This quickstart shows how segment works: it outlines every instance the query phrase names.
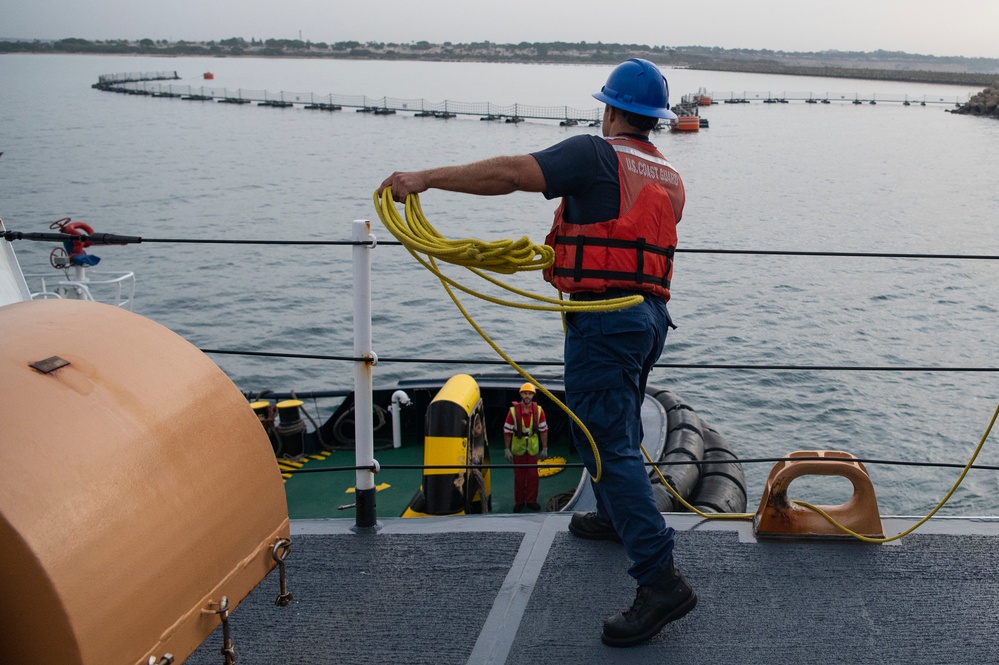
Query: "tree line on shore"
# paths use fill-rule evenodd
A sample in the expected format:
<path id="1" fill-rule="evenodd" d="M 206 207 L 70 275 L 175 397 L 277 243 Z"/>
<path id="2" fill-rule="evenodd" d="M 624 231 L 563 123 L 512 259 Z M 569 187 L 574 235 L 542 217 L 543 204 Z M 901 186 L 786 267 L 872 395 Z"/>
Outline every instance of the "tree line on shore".
<path id="1" fill-rule="evenodd" d="M 0 41 L 0 53 L 84 53 L 174 56 L 241 56 L 453 61 L 615 64 L 629 57 L 645 57 L 662 65 L 695 69 L 775 74 L 966 85 L 991 85 L 999 75 L 999 59 L 929 56 L 888 51 L 860 52 L 829 51 L 801 53 L 779 51 L 692 46 L 678 47 L 610 43 L 526 42 L 511 44 L 484 42 L 434 44 L 424 41 L 400 43 L 344 41 L 328 43 L 288 39 L 233 38 L 207 42 L 154 40 L 150 39 L 92 41 L 76 38 L 47 41 Z"/>

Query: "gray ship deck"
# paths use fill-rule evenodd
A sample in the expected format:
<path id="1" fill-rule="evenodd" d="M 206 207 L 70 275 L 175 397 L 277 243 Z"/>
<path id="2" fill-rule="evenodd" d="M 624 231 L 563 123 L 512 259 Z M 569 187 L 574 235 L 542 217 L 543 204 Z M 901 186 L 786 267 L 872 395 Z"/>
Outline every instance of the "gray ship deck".
<path id="1" fill-rule="evenodd" d="M 628 607 L 635 594 L 621 545 L 580 540 L 567 532 L 568 513 L 542 514 L 424 519 L 382 518 L 377 533 L 355 533 L 351 519 L 292 522 L 293 547 L 288 559 L 289 589 L 295 597 L 288 607 L 276 607 L 277 573 L 273 573 L 231 614 L 232 632 L 238 663 L 542 663 L 553 665 L 561 663 L 976 663 L 999 662 L 999 644 L 993 635 L 999 619 L 999 518 L 935 519 L 910 536 L 887 545 L 824 541 L 794 542 L 756 541 L 749 523 L 704 522 L 692 515 L 668 515 L 677 530 L 677 562 L 694 585 L 699 601 L 695 610 L 640 647 L 619 650 L 604 646 L 599 639 L 603 618 Z M 217 629 L 187 663 L 220 663 L 221 632 Z M 884 519 L 885 532 L 893 535 L 912 523 L 912 519 Z"/>

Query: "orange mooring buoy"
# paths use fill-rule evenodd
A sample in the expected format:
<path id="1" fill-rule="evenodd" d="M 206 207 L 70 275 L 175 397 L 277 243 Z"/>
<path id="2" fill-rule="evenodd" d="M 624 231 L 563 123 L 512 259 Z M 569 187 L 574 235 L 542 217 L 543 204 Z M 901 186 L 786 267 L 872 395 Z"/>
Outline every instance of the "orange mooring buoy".
<path id="1" fill-rule="evenodd" d="M 214 74 L 211 72 L 205 72 L 202 77 L 206 80 L 210 80 L 214 79 Z"/>
<path id="2" fill-rule="evenodd" d="M 695 115 L 690 116 L 680 116 L 675 120 L 673 121 L 671 126 L 674 131 L 699 131 L 700 125 L 700 117 Z"/>

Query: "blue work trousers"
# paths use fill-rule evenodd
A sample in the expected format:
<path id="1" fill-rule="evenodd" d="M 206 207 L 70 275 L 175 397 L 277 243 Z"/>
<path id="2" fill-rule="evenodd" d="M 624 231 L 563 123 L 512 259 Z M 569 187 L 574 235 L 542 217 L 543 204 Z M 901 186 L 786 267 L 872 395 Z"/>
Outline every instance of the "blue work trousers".
<path id="1" fill-rule="evenodd" d="M 602 464 L 602 478 L 593 487 L 599 516 L 613 523 L 633 564 L 628 572 L 641 585 L 651 583 L 668 564 L 674 545 L 674 529 L 667 525 L 656 505 L 641 445 L 642 438 L 641 409 L 649 373 L 661 354 L 671 320 L 664 300 L 646 295 L 643 303 L 626 309 L 607 312 L 579 312 L 568 315 L 564 355 L 564 381 L 567 405 L 583 422 L 595 441 Z M 577 426 L 572 423 L 573 442 L 591 476 L 596 474 L 595 458 L 589 442 Z"/>

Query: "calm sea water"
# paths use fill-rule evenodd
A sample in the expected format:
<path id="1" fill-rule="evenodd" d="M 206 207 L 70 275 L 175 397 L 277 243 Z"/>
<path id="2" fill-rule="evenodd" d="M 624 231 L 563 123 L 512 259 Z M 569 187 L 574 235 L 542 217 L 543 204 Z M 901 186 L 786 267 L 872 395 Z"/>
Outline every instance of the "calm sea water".
<path id="1" fill-rule="evenodd" d="M 471 101 L 597 108 L 589 93 L 598 90 L 610 67 L 277 60 L 4 55 L 0 60 L 0 213 L 10 230 L 39 231 L 66 215 L 102 231 L 162 238 L 349 239 L 351 219 L 372 218 L 377 236 L 390 238 L 374 217 L 371 194 L 389 172 L 531 151 L 588 129 L 532 121 L 517 125 L 393 116 L 268 109 L 116 95 L 91 90 L 99 74 L 171 70 L 196 87 L 211 70 L 213 87 Z M 755 104 L 705 108 L 711 128 L 692 135 L 659 134 L 655 141 L 685 177 L 689 202 L 679 231 L 684 248 L 979 254 L 999 255 L 999 122 L 945 114 L 947 106 Z M 861 366 L 999 367 L 999 264 L 989 261 L 815 258 L 682 254 L 678 261 L 670 310 L 679 327 L 671 333 L 662 362 Z M 773 457 L 795 450 L 840 449 L 868 458 L 965 463 L 999 402 L 999 378 L 993 373 L 935 373 L 658 369 L 651 382 L 676 391 L 732 442 L 741 457 Z M 136 309 L 204 348 L 351 355 L 350 249 L 145 244 L 94 250 L 107 270 L 135 270 L 140 281 Z M 374 253 L 374 345 L 380 357 L 494 358 L 452 305 L 436 281 L 400 248 L 380 247 Z M 544 237 L 555 205 L 534 194 L 492 198 L 430 192 L 421 198 L 429 218 L 446 237 Z M 963 100 L 976 90 L 957 87 L 669 70 L 673 96 L 699 89 L 841 96 L 906 95 L 915 98 Z M 496 307 L 462 298 L 482 326 L 517 360 L 561 360 L 561 332 L 558 316 Z M 345 363 L 215 357 L 240 389 L 306 390 L 350 387 L 351 370 Z M 883 513 L 924 515 L 946 492 L 959 470 L 879 466 L 871 468 Z M 972 471 L 945 514 L 999 514 L 999 472 Z M 376 383 L 385 386 L 404 376 L 478 369 L 384 363 L 375 368 Z M 829 479 L 802 486 L 801 498 L 839 504 L 850 495 L 849 485 Z M 44 267 L 50 248 L 20 242 L 16 248 L 26 272 Z M 749 465 L 750 504 L 761 492 L 770 464 Z M 550 293 L 536 273 L 510 280 L 531 291 Z M 979 462 L 999 465 L 999 440 L 991 441 Z M 457 272 L 453 275 L 477 288 L 486 287 Z"/>

